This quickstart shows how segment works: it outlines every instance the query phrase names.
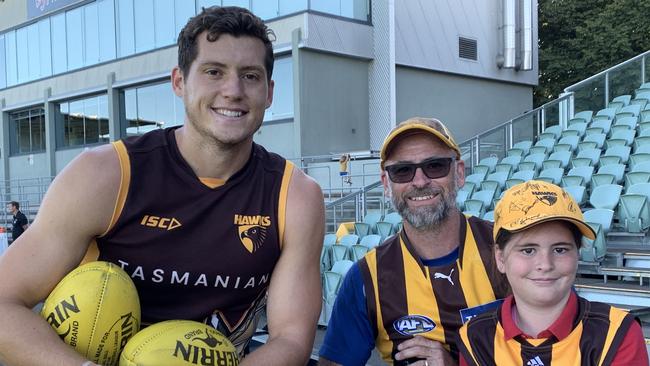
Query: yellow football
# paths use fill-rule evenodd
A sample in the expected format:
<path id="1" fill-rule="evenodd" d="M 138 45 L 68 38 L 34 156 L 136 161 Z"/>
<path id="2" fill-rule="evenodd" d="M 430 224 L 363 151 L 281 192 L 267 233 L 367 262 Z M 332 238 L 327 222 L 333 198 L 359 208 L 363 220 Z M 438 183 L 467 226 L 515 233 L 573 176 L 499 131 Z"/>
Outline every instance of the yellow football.
<path id="1" fill-rule="evenodd" d="M 118 266 L 112 263 L 98 261 L 85 264 L 75 269 L 63 278 L 50 294 L 44 303 L 41 314 L 56 331 L 61 339 L 86 358 L 98 364 L 105 366 L 118 365 L 120 353 L 129 339 L 139 330 L 141 318 L 139 300 L 136 288 L 128 274 Z"/>
<path id="2" fill-rule="evenodd" d="M 183 365 L 222 366 L 233 366 L 239 364 L 239 358 L 235 347 L 225 336 L 210 326 L 196 321 L 178 320 L 169 320 L 152 325 L 142 330 L 130 339 L 121 354 L 119 366 L 179 366 Z"/>

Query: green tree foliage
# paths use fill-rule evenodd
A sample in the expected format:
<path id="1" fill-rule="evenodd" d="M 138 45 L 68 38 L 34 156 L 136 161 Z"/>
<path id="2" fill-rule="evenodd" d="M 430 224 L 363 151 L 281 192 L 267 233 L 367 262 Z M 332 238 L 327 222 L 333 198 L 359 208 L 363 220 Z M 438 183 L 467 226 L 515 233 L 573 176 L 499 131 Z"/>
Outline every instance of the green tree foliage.
<path id="1" fill-rule="evenodd" d="M 650 49 L 650 0 L 539 0 L 538 6 L 539 12 L 539 84 L 534 91 L 534 105 L 538 106 L 558 97 L 564 88 Z M 636 71 L 619 77 L 630 79 L 629 84 L 639 85 L 640 72 Z M 614 95 L 631 92 L 631 86 L 621 86 Z"/>

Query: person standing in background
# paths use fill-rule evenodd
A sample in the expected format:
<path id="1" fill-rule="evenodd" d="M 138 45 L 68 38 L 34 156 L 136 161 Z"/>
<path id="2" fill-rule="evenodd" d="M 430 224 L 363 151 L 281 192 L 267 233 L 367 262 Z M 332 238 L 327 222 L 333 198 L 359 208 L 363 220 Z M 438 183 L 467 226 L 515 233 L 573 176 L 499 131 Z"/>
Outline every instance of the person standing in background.
<path id="1" fill-rule="evenodd" d="M 348 168 L 348 164 L 350 160 L 350 154 L 342 154 L 339 160 L 340 168 L 340 175 L 342 179 L 342 183 L 345 183 L 349 185 L 352 185 L 351 177 L 350 177 Z"/>
<path id="2" fill-rule="evenodd" d="M 28 227 L 28 221 L 26 217 L 19 209 L 20 206 L 18 202 L 12 201 L 7 204 L 7 212 L 13 215 L 12 228 L 12 241 L 15 241 Z"/>

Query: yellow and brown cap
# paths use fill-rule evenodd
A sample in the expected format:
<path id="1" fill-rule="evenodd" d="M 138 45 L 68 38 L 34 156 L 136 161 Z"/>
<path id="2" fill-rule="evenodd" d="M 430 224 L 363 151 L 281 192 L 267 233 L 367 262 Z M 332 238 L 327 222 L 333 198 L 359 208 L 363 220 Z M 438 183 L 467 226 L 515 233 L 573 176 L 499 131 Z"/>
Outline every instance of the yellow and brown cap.
<path id="1" fill-rule="evenodd" d="M 594 230 L 585 222 L 581 209 L 571 195 L 558 186 L 544 181 L 531 180 L 514 186 L 507 190 L 495 207 L 493 235 L 495 242 L 501 229 L 513 232 L 518 232 L 544 222 L 555 220 L 563 220 L 574 224 L 585 237 L 593 240 L 596 236 Z"/>
<path id="2" fill-rule="evenodd" d="M 380 152 L 381 162 L 381 168 L 383 169 L 385 161 L 392 147 L 391 145 L 400 137 L 414 133 L 428 133 L 435 136 L 449 147 L 456 152 L 456 158 L 460 158 L 461 154 L 460 149 L 446 126 L 440 121 L 434 118 L 413 117 L 398 124 L 388 135 L 385 139 Z"/>

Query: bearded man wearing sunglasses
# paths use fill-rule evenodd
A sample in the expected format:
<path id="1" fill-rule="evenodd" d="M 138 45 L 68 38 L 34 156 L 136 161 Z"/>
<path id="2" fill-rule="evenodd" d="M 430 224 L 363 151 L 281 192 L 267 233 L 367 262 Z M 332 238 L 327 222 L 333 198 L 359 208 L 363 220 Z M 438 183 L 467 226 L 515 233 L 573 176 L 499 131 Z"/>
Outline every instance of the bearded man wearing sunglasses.
<path id="1" fill-rule="evenodd" d="M 352 266 L 342 284 L 334 306 L 324 342 L 320 350 L 320 365 L 364 365 L 375 346 L 385 361 L 397 365 L 417 365 L 421 366 L 456 365 L 458 360 L 457 333 L 462 324 L 480 313 L 497 307 L 507 290 L 502 277 L 492 269 L 492 223 L 475 217 L 467 217 L 460 212 L 455 203 L 457 190 L 464 184 L 464 163 L 461 159 L 460 149 L 443 123 L 433 118 L 412 118 L 397 125 L 386 138 L 381 150 L 381 179 L 387 195 L 403 219 L 402 229 Z"/>

